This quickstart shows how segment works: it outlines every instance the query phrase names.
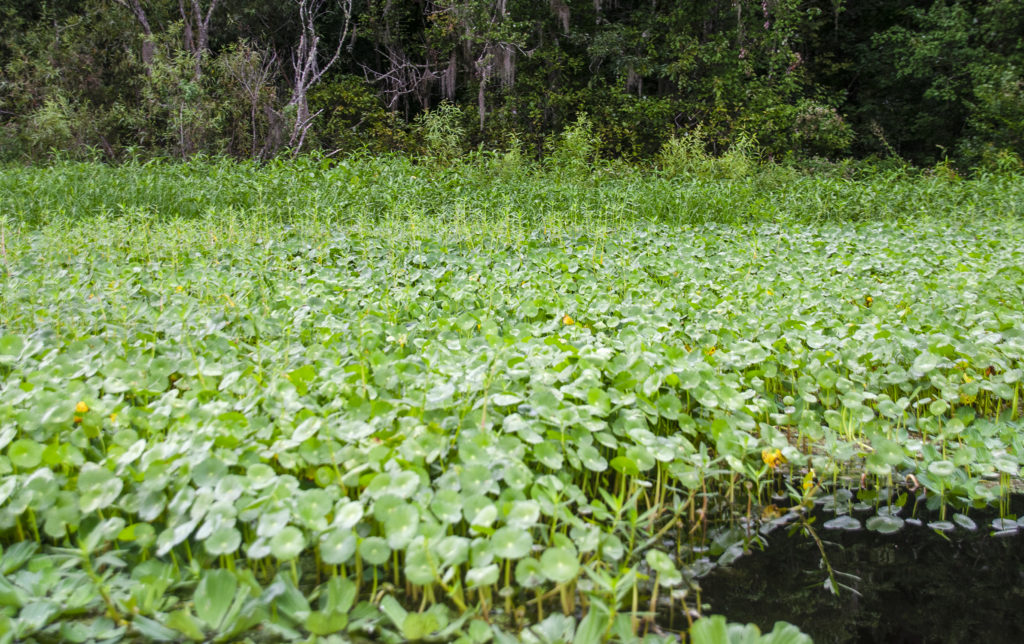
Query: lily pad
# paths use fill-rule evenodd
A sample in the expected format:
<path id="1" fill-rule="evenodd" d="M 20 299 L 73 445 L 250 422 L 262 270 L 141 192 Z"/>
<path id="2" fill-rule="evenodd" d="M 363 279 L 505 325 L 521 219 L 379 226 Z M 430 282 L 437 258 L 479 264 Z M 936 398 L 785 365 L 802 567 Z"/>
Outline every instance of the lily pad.
<path id="1" fill-rule="evenodd" d="M 867 529 L 884 534 L 888 534 L 895 533 L 904 527 L 904 520 L 896 516 L 882 515 L 877 515 L 867 519 L 866 524 Z"/>
<path id="2" fill-rule="evenodd" d="M 823 525 L 824 528 L 834 530 L 854 531 L 862 529 L 861 522 L 857 519 L 848 515 L 841 515 L 827 521 Z"/>

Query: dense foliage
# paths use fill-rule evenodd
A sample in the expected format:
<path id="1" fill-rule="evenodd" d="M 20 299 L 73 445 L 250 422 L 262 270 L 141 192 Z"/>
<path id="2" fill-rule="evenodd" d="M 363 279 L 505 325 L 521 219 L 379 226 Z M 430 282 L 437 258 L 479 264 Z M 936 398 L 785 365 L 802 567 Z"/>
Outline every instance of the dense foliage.
<path id="1" fill-rule="evenodd" d="M 564 130 L 585 116 L 597 140 L 593 154 L 628 159 L 653 157 L 673 137 L 699 132 L 701 144 L 715 153 L 756 140 L 759 150 L 774 159 L 857 156 L 900 158 L 927 165 L 949 159 L 965 166 L 1017 167 L 1024 148 L 1024 11 L 1020 0 L 591 0 L 427 0 L 412 2 L 373 0 L 79 0 L 52 3 L 1 0 L 0 13 L 0 150 L 7 159 L 41 159 L 55 151 L 120 160 L 138 155 L 187 157 L 201 152 L 265 159 L 286 149 L 439 151 L 448 156 L 479 146 L 544 155 Z"/>
<path id="2" fill-rule="evenodd" d="M 807 178 L 784 170 L 742 178 L 666 176 L 602 165 L 576 176 L 494 156 L 494 166 L 453 164 L 434 172 L 396 158 L 236 165 L 228 161 L 112 166 L 70 163 L 0 172 L 0 613 L 0 641 L 305 639 L 340 633 L 352 638 L 532 642 L 670 641 L 689 628 L 694 642 L 749 641 L 804 641 L 788 624 L 766 635 L 711 619 L 687 623 L 701 607 L 699 577 L 758 543 L 760 526 L 804 521 L 804 509 L 818 501 L 839 515 L 821 528 L 861 526 L 848 510 L 857 503 L 868 530 L 899 530 L 908 489 L 939 514 L 942 530 L 973 526 L 969 508 L 987 504 L 1005 509 L 993 529 L 1018 530 L 1004 505 L 1022 466 L 1024 180 L 993 176 L 968 181 L 937 174 Z"/>

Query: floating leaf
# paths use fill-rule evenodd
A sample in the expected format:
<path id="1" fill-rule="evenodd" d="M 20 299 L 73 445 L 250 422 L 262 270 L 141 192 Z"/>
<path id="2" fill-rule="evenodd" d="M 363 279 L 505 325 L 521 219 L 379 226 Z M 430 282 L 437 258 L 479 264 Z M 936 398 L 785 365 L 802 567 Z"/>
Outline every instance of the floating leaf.
<path id="1" fill-rule="evenodd" d="M 877 515 L 867 519 L 866 524 L 867 529 L 884 534 L 890 534 L 899 531 L 904 525 L 904 520 L 895 516 L 885 516 Z"/>
<path id="2" fill-rule="evenodd" d="M 862 529 L 860 521 L 855 518 L 848 515 L 841 515 L 839 516 L 827 521 L 822 526 L 827 529 L 837 530 L 854 531 Z"/>
<path id="3" fill-rule="evenodd" d="M 953 521 L 958 525 L 968 530 L 973 531 L 977 529 L 977 525 L 969 516 L 962 514 L 958 513 L 953 515 Z"/>

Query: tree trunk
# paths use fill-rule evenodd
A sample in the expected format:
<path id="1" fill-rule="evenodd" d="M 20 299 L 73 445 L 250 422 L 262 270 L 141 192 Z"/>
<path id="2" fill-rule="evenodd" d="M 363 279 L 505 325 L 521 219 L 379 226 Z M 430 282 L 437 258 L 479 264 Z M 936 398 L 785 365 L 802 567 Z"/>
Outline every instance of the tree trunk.
<path id="1" fill-rule="evenodd" d="M 153 40 L 153 33 L 145 11 L 141 4 L 141 0 L 115 0 L 115 2 L 128 9 L 133 13 L 143 32 L 143 41 L 141 51 L 141 57 L 146 69 L 147 76 L 150 72 L 155 52 L 155 46 Z"/>
<path id="2" fill-rule="evenodd" d="M 201 75 L 202 58 L 208 48 L 210 26 L 213 13 L 218 4 L 219 0 L 211 0 L 205 14 L 203 13 L 200 0 L 190 0 L 190 7 L 185 7 L 185 0 L 179 0 L 179 12 L 183 20 L 184 30 L 183 38 L 185 46 L 193 55 L 195 59 L 195 78 L 198 79 Z"/>

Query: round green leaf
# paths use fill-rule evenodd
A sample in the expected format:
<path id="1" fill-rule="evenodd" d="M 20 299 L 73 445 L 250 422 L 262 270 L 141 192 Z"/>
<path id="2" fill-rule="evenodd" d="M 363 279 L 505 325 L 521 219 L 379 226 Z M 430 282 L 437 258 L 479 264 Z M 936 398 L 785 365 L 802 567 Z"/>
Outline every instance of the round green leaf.
<path id="1" fill-rule="evenodd" d="M 337 528 L 321 536 L 319 543 L 321 561 L 329 565 L 339 565 L 347 563 L 356 551 L 356 536 L 348 529 Z"/>
<path id="2" fill-rule="evenodd" d="M 269 486 L 276 482 L 277 476 L 275 471 L 269 465 L 262 463 L 254 463 L 247 468 L 246 475 L 251 485 L 254 490 L 260 490 Z"/>
<path id="3" fill-rule="evenodd" d="M 436 564 L 427 548 L 423 546 L 421 541 L 411 545 L 406 552 L 404 570 L 407 580 L 413 584 L 424 585 L 434 583 L 437 579 Z"/>
<path id="4" fill-rule="evenodd" d="M 385 523 L 385 533 L 389 547 L 393 549 L 403 549 L 416 534 L 419 523 L 419 513 L 416 507 L 410 504 L 402 504 L 388 513 Z"/>
<path id="5" fill-rule="evenodd" d="M 79 473 L 78 486 L 80 494 L 79 501 L 79 506 L 83 513 L 90 513 L 108 507 L 117 499 L 123 487 L 123 482 L 110 471 L 96 465 L 87 463 Z"/>
<path id="6" fill-rule="evenodd" d="M 27 439 L 20 439 L 11 443 L 8 448 L 7 453 L 8 457 L 13 465 L 18 468 L 23 470 L 35 468 L 41 463 L 44 447 L 33 440 Z"/>
<path id="7" fill-rule="evenodd" d="M 237 551 L 241 543 L 241 535 L 234 527 L 228 526 L 222 526 L 213 532 L 204 542 L 204 546 L 208 553 L 213 556 L 232 554 Z"/>
<path id="8" fill-rule="evenodd" d="M 822 526 L 827 529 L 837 530 L 854 531 L 861 529 L 861 524 L 859 520 L 848 515 L 841 515 L 825 522 Z"/>
<path id="9" fill-rule="evenodd" d="M 867 529 L 884 534 L 890 534 L 899 531 L 904 525 L 904 520 L 896 516 L 886 515 L 873 516 L 867 519 L 866 524 Z"/>
<path id="10" fill-rule="evenodd" d="M 581 462 L 586 469 L 593 472 L 602 472 L 606 470 L 608 466 L 607 460 L 603 458 L 598 450 L 592 445 L 582 445 L 577 449 L 577 454 Z"/>
<path id="11" fill-rule="evenodd" d="M 526 556 L 530 552 L 533 542 L 531 535 L 526 531 L 506 526 L 498 529 L 491 535 L 490 540 L 493 553 L 498 557 L 504 559 L 519 559 Z"/>
<path id="12" fill-rule="evenodd" d="M 386 562 L 390 556 L 391 550 L 387 543 L 383 538 L 377 537 L 368 537 L 360 542 L 358 546 L 359 553 L 365 562 L 371 565 L 380 565 Z"/>
<path id="13" fill-rule="evenodd" d="M 517 584 L 525 588 L 535 588 L 544 582 L 545 577 L 542 570 L 542 564 L 536 558 L 528 557 L 518 561 L 515 568 L 515 579 Z"/>
<path id="14" fill-rule="evenodd" d="M 305 546 L 305 538 L 300 529 L 293 526 L 286 526 L 270 540 L 270 550 L 274 557 L 281 561 L 289 561 L 295 558 L 301 553 Z"/>
<path id="15" fill-rule="evenodd" d="M 517 405 L 522 402 L 522 398 L 516 395 L 508 394 L 496 394 L 491 396 L 491 402 L 496 406 L 501 407 L 505 407 L 513 405 Z"/>
<path id="16" fill-rule="evenodd" d="M 364 515 L 364 508 L 361 502 L 349 500 L 344 500 L 338 504 L 335 510 L 334 526 L 342 530 L 349 530 L 359 523 Z"/>
<path id="17" fill-rule="evenodd" d="M 496 584 L 499 578 L 499 568 L 497 564 L 490 564 L 482 567 L 469 569 L 466 573 L 466 584 L 468 588 L 474 588 L 490 586 Z"/>
<path id="18" fill-rule="evenodd" d="M 320 524 L 326 526 L 325 516 L 332 510 L 333 504 L 331 497 L 325 490 L 319 489 L 304 490 L 296 501 L 296 514 L 308 527 L 321 529 Z"/>
<path id="19" fill-rule="evenodd" d="M 937 460 L 929 464 L 928 469 L 929 473 L 941 478 L 947 478 L 951 476 L 955 473 L 956 469 L 955 465 L 951 461 L 945 460 Z"/>
<path id="20" fill-rule="evenodd" d="M 549 580 L 557 584 L 565 584 L 575 579 L 579 572 L 580 565 L 576 555 L 573 551 L 565 547 L 553 547 L 547 549 L 542 555 L 540 561 L 542 574 Z"/>
<path id="21" fill-rule="evenodd" d="M 531 500 L 520 500 L 513 502 L 506 517 L 506 524 L 510 527 L 521 530 L 526 530 L 534 526 L 540 518 L 540 506 L 538 502 Z"/>

